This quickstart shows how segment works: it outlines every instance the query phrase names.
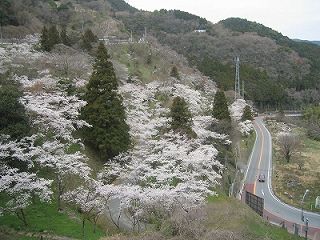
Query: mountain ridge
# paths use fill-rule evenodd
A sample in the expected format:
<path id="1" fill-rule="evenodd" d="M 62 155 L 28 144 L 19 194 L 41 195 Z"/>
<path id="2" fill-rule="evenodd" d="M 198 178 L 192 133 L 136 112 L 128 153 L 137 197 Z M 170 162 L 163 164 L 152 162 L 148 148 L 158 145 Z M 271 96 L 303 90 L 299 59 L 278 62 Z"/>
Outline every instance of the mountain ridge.
<path id="1" fill-rule="evenodd" d="M 241 78 L 246 82 L 245 92 L 246 98 L 253 100 L 258 106 L 278 108 L 289 107 L 300 107 L 315 101 L 309 97 L 311 90 L 318 90 L 320 71 L 320 61 L 318 57 L 320 53 L 320 47 L 308 42 L 296 42 L 276 31 L 261 24 L 238 18 L 229 18 L 214 24 L 201 17 L 179 10 L 159 10 L 152 12 L 138 10 L 122 0 L 118 1 L 113 0 L 103 1 L 66 0 L 54 1 L 50 0 L 37 2 L 29 0 L 22 5 L 18 0 L 10 9 L 6 16 L 10 15 L 19 26 L 3 26 L 3 32 L 18 36 L 28 31 L 39 32 L 43 24 L 57 24 L 62 26 L 66 22 L 70 22 L 69 26 L 70 30 L 80 30 L 86 27 L 92 27 L 97 36 L 114 35 L 120 38 L 129 38 L 131 30 L 134 38 L 139 39 L 146 29 L 148 34 L 157 38 L 161 44 L 167 45 L 174 50 L 183 55 L 188 59 L 190 65 L 196 67 L 213 80 L 218 83 L 219 87 L 229 91 L 233 89 L 234 73 L 233 60 L 236 55 L 241 57 Z M 29 15 L 25 14 L 24 19 L 18 14 L 10 14 L 23 11 L 25 9 L 31 9 Z M 270 88 L 270 92 L 265 93 L 265 81 Z M 199 33 L 194 31 L 198 29 L 205 29 L 207 32 Z"/>

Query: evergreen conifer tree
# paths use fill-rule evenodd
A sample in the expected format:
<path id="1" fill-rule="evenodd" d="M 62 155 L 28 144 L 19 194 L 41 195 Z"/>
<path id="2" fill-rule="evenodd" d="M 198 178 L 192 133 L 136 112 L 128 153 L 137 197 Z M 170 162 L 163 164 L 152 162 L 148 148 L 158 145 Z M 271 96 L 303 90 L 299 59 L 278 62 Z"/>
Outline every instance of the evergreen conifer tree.
<path id="1" fill-rule="evenodd" d="M 55 25 L 52 25 L 49 29 L 48 33 L 49 51 L 53 48 L 55 44 L 57 44 L 61 42 L 59 33 Z"/>
<path id="2" fill-rule="evenodd" d="M 225 96 L 224 92 L 219 90 L 216 94 L 214 99 L 213 108 L 213 117 L 219 120 L 224 120 L 231 121 L 230 113 L 229 113 L 227 101 Z"/>
<path id="3" fill-rule="evenodd" d="M 170 73 L 170 76 L 176 78 L 176 79 L 180 79 L 179 73 L 177 67 L 175 66 L 173 66 Z"/>
<path id="4" fill-rule="evenodd" d="M 249 105 L 246 105 L 243 111 L 242 120 L 244 121 L 249 120 L 253 120 L 253 115 L 251 109 Z"/>
<path id="5" fill-rule="evenodd" d="M 47 30 L 46 26 L 44 26 L 41 33 L 40 41 L 41 49 L 45 51 L 50 51 L 49 39 L 48 28 Z"/>
<path id="6" fill-rule="evenodd" d="M 60 36 L 61 41 L 64 45 L 69 46 L 71 45 L 70 40 L 67 34 L 66 27 L 64 26 L 61 31 Z"/>
<path id="7" fill-rule="evenodd" d="M 91 29 L 87 29 L 83 35 L 82 38 L 81 47 L 86 50 L 89 51 L 92 49 L 92 43 L 97 42 L 98 40 L 97 36 L 95 36 L 93 32 L 92 33 Z"/>
<path id="8" fill-rule="evenodd" d="M 128 149 L 130 145 L 129 127 L 126 123 L 125 109 L 122 104 L 122 97 L 117 93 L 118 85 L 116 76 L 114 70 L 113 65 L 109 60 L 110 57 L 103 43 L 100 43 L 93 68 L 93 72 L 87 87 L 85 99 L 88 103 L 82 110 L 81 114 L 82 118 L 92 125 L 92 128 L 85 128 L 83 131 L 83 136 L 86 142 L 92 146 L 107 158 L 111 158 Z"/>
<path id="9" fill-rule="evenodd" d="M 179 97 L 175 97 L 172 104 L 170 111 L 170 116 L 172 119 L 171 124 L 171 128 L 175 131 L 179 131 L 186 134 L 190 137 L 193 137 L 195 134 L 192 129 L 192 115 L 185 100 L 183 98 Z"/>

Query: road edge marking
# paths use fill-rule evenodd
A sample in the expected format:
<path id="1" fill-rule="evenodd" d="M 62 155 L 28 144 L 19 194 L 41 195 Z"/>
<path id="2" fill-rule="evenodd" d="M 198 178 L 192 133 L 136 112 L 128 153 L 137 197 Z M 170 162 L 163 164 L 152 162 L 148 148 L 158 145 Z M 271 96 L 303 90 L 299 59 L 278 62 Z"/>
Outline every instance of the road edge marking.
<path id="1" fill-rule="evenodd" d="M 253 145 L 249 159 L 249 163 L 248 163 L 246 171 L 244 177 L 242 181 L 242 185 L 240 189 L 239 196 L 238 198 L 241 200 L 241 195 L 242 197 L 243 190 L 245 183 L 245 182 L 247 178 L 248 172 L 252 162 L 253 154 L 256 145 L 258 140 L 258 134 L 256 128 L 254 128 L 254 130 L 256 134 L 254 145 Z M 253 121 L 256 122 L 256 119 Z"/>

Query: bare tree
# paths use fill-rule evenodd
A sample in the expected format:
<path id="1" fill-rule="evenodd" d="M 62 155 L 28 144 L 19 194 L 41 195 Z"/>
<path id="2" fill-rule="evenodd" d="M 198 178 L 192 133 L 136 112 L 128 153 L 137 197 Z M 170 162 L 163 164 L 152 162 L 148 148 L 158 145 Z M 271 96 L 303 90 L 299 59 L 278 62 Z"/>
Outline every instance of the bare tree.
<path id="1" fill-rule="evenodd" d="M 280 133 L 278 137 L 278 144 L 279 142 L 280 149 L 282 156 L 286 159 L 287 163 L 289 163 L 294 153 L 298 151 L 297 150 L 300 144 L 299 136 L 298 135 L 286 132 L 284 133 Z"/>

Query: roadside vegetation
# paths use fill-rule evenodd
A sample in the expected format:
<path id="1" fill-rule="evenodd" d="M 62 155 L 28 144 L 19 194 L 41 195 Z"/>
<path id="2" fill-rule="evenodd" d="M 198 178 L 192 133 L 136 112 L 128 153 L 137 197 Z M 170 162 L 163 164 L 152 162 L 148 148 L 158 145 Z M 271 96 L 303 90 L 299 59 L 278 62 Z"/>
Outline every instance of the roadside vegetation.
<path id="1" fill-rule="evenodd" d="M 40 239 L 41 235 L 45 239 L 51 237 L 68 237 L 78 239 L 82 239 L 82 223 L 80 214 L 73 210 L 68 208 L 61 212 L 56 211 L 56 203 L 46 204 L 42 204 L 37 202 L 37 203 L 29 207 L 25 210 L 27 218 L 28 224 L 26 227 L 15 215 L 8 215 L 0 217 L 0 236 L 2 234 L 7 235 L 10 240 L 9 236 L 20 236 L 16 239 L 30 239 L 25 236 L 27 235 L 32 239 Z M 99 229 L 98 227 L 94 233 L 94 225 L 90 222 L 86 224 L 84 239 L 93 240 L 99 239 L 103 236 L 105 236 L 105 230 Z"/>
<path id="2" fill-rule="evenodd" d="M 311 138 L 306 128 L 303 120 L 293 120 L 282 118 L 286 122 L 269 119 L 267 122 L 268 127 L 271 132 L 273 140 L 273 161 L 274 169 L 272 183 L 273 181 L 273 188 L 277 196 L 286 203 L 301 208 L 301 200 L 307 188 L 309 192 L 305 198 L 303 208 L 320 213 L 320 209 L 315 209 L 315 198 L 320 195 L 320 187 L 319 183 L 320 179 L 320 145 L 319 141 Z"/>
<path id="3" fill-rule="evenodd" d="M 185 215 L 178 213 L 174 216 L 166 221 L 161 223 L 158 231 L 150 231 L 140 234 L 126 235 L 122 234 L 102 239 L 105 240 L 136 240 L 140 239 L 147 240 L 163 240 L 167 239 L 182 240 L 211 240 L 222 239 L 245 240 L 254 240 L 258 239 L 263 240 L 298 240 L 302 238 L 289 234 L 286 230 L 274 226 L 262 219 L 247 206 L 235 199 L 230 198 L 222 193 L 217 197 L 212 196 L 208 198 L 208 204 L 202 208 L 192 210 L 189 214 Z"/>

